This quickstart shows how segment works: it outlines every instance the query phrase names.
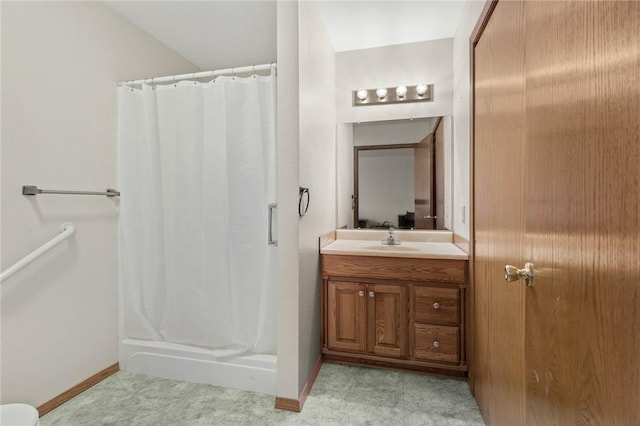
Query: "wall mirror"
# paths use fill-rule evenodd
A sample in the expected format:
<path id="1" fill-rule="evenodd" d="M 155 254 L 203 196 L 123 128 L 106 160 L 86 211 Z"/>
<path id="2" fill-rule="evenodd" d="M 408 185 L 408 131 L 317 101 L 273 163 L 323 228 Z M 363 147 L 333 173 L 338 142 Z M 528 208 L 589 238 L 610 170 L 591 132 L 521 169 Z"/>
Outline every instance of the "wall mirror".
<path id="1" fill-rule="evenodd" d="M 338 227 L 369 229 L 386 229 L 392 227 L 399 229 L 451 229 L 451 209 L 452 141 L 451 116 L 400 120 L 348 124 L 338 131 Z M 349 156 L 349 144 L 353 152 Z M 348 172 L 352 174 L 351 178 L 346 177 Z M 349 212 L 352 218 L 346 218 Z"/>

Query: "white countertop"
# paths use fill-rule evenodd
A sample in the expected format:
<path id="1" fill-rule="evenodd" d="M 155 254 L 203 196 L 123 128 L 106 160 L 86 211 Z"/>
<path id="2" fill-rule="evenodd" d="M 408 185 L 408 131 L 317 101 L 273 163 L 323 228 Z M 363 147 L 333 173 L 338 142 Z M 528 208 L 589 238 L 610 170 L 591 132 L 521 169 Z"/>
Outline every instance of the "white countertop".
<path id="1" fill-rule="evenodd" d="M 397 240 L 401 241 L 401 245 L 384 245 L 380 242 L 387 237 L 388 232 L 383 230 L 378 231 L 366 230 L 337 230 L 336 240 L 321 249 L 321 254 L 349 255 L 391 257 L 468 260 L 468 255 L 452 243 L 452 233 L 445 231 L 395 231 L 394 235 Z"/>

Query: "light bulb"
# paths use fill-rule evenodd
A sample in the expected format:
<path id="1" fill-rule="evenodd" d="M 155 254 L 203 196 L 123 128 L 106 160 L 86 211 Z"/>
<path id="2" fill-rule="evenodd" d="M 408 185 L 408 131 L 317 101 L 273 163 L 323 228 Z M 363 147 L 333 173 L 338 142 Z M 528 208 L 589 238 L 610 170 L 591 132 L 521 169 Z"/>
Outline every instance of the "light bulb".
<path id="1" fill-rule="evenodd" d="M 377 95 L 379 99 L 383 99 L 386 97 L 387 93 L 387 89 L 385 88 L 378 88 L 376 91 L 376 95 Z"/>
<path id="2" fill-rule="evenodd" d="M 416 86 L 416 92 L 419 96 L 423 96 L 426 94 L 427 90 L 427 86 L 421 84 Z"/>
<path id="3" fill-rule="evenodd" d="M 396 89 L 396 94 L 398 98 L 403 98 L 405 97 L 407 93 L 407 89 L 406 86 L 398 86 Z"/>
<path id="4" fill-rule="evenodd" d="M 356 97 L 361 101 L 363 101 L 367 99 L 368 93 L 366 89 L 360 89 L 356 91 Z"/>

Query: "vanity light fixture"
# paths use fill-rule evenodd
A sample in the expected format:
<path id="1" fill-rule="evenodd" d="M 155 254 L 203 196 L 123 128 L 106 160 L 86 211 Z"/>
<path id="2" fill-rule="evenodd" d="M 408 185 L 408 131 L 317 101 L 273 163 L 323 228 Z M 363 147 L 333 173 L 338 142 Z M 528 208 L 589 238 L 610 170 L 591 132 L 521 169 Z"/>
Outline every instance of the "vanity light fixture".
<path id="1" fill-rule="evenodd" d="M 433 84 L 418 84 L 420 85 L 406 86 L 402 85 L 395 87 L 382 87 L 375 89 L 359 89 L 352 92 L 352 106 L 378 105 L 385 104 L 433 101 L 434 88 Z"/>
<path id="2" fill-rule="evenodd" d="M 363 101 L 367 99 L 368 95 L 368 91 L 365 89 L 360 89 L 356 91 L 356 97 L 361 101 Z"/>

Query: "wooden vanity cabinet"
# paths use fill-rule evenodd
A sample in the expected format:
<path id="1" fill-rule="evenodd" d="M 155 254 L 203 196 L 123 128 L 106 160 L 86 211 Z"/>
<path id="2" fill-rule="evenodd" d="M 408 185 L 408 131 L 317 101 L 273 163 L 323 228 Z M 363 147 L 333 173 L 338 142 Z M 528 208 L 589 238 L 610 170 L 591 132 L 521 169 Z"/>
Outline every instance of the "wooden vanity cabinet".
<path id="1" fill-rule="evenodd" d="M 327 307 L 328 311 L 327 320 L 327 347 L 333 350 L 357 352 L 367 352 L 379 355 L 403 357 L 407 355 L 407 304 L 406 289 L 403 285 L 383 284 L 371 284 L 331 280 L 327 282 Z"/>
<path id="2" fill-rule="evenodd" d="M 322 255 L 323 288 L 322 319 L 323 356 L 328 360 L 434 372 L 462 376 L 467 370 L 464 351 L 464 293 L 466 289 L 467 262 L 462 260 L 442 260 L 360 256 Z"/>

